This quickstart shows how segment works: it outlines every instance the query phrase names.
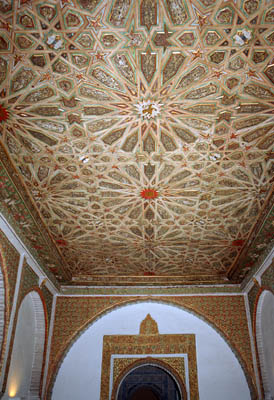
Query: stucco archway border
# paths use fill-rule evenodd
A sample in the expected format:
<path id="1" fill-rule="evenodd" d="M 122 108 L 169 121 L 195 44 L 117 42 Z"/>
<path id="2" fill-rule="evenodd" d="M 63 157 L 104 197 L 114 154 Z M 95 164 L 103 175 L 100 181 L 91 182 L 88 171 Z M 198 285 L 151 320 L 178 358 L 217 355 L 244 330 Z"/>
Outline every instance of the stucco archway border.
<path id="1" fill-rule="evenodd" d="M 19 311 L 22 304 L 26 296 L 30 295 L 34 293 L 39 295 L 40 306 L 38 303 L 37 297 L 32 296 L 32 299 L 34 307 L 36 322 L 38 328 L 38 332 L 42 333 L 40 330 L 41 324 L 41 315 L 43 312 L 44 320 L 44 342 L 43 349 L 41 355 L 41 349 L 36 353 L 34 358 L 33 369 L 35 369 L 38 363 L 37 359 L 42 358 L 41 378 L 40 380 L 39 389 L 35 388 L 40 392 L 36 394 L 41 396 L 42 390 L 42 378 L 44 374 L 45 368 L 45 364 L 46 352 L 48 337 L 48 317 L 46 303 L 42 292 L 40 288 L 35 286 L 28 289 L 24 295 L 20 300 L 17 305 L 13 326 L 12 335 L 9 348 L 9 352 L 6 367 L 5 375 L 3 385 L 3 391 L 5 391 L 7 383 L 13 347 L 16 329 L 18 318 Z M 37 378 L 32 376 L 32 378 L 37 382 Z M 33 383 L 32 379 L 31 381 L 31 386 Z M 36 340 L 39 340 L 38 336 Z M 39 319 L 39 321 L 36 320 Z"/>
<path id="2" fill-rule="evenodd" d="M 162 304 L 173 306 L 192 314 L 203 321 L 215 330 L 223 339 L 227 344 L 237 359 L 244 373 L 250 391 L 251 399 L 256 400 L 259 398 L 254 379 L 249 373 L 246 363 L 240 353 L 240 352 L 225 333 L 212 322 L 208 320 L 205 316 L 200 313 L 178 303 L 174 300 L 159 298 L 144 297 L 141 299 L 136 299 L 125 300 L 117 304 L 112 305 L 99 312 L 94 316 L 84 323 L 85 324 L 75 332 L 61 354 L 56 356 L 55 362 L 50 370 L 48 371 L 47 382 L 44 399 L 50 400 L 52 396 L 52 391 L 61 365 L 72 346 L 86 330 L 98 320 L 107 314 L 115 310 L 131 304 L 135 304 L 147 302 Z"/>
<path id="3" fill-rule="evenodd" d="M 252 327 L 255 345 L 255 347 L 257 367 L 259 374 L 260 387 L 263 399 L 265 395 L 264 386 L 264 379 L 265 373 L 263 369 L 263 367 L 260 360 L 261 360 L 260 356 L 262 352 L 261 333 L 259 325 L 259 321 L 261 314 L 261 309 L 260 307 L 263 301 L 263 298 L 266 292 L 271 292 L 274 296 L 274 292 L 271 287 L 265 286 L 261 286 L 258 292 L 256 297 L 255 302 L 253 313 L 253 325 Z"/>
<path id="4" fill-rule="evenodd" d="M 151 357 L 147 357 L 140 360 L 135 361 L 125 368 L 120 374 L 116 380 L 113 387 L 112 393 L 111 400 L 116 400 L 119 389 L 122 382 L 128 374 L 139 367 L 147 365 L 155 366 L 160 368 L 164 370 L 171 375 L 171 376 L 175 381 L 178 386 L 181 393 L 183 400 L 187 399 L 187 394 L 185 386 L 181 378 L 175 370 L 165 362 L 161 360 Z"/>
<path id="5" fill-rule="evenodd" d="M 9 299 L 9 288 L 6 267 L 5 262 L 2 253 L 1 244 L 0 247 L 0 304 L 2 304 L 2 309 L 0 315 L 0 322 L 1 326 L 0 335 L 0 375 L 2 371 L 4 352 L 5 354 L 6 343 L 7 337 L 10 308 Z"/>

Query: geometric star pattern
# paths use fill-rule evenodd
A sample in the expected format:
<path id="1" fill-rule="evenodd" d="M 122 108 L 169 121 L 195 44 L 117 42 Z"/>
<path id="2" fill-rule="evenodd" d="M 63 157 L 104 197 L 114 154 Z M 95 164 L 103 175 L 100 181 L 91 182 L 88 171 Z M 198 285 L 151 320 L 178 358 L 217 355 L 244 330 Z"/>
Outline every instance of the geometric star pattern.
<path id="1" fill-rule="evenodd" d="M 72 283 L 94 282 L 98 279 L 107 284 L 111 277 L 146 277 L 157 284 L 157 277 L 172 277 L 199 282 L 227 282 L 229 274 L 237 266 L 234 281 L 239 282 L 250 269 L 236 264 L 269 201 L 273 185 L 273 145 L 274 141 L 273 98 L 274 69 L 273 58 L 274 32 L 274 9 L 268 1 L 251 0 L 228 2 L 208 0 L 179 1 L 175 0 L 108 1 L 98 0 L 22 1 L 18 4 L 8 0 L 0 3 L 2 29 L 0 36 L 0 137 L 66 264 Z M 149 199 L 141 195 L 147 189 L 158 193 Z M 138 110 L 139 104 L 148 104 L 142 115 Z M 155 104 L 159 112 L 151 112 Z"/>

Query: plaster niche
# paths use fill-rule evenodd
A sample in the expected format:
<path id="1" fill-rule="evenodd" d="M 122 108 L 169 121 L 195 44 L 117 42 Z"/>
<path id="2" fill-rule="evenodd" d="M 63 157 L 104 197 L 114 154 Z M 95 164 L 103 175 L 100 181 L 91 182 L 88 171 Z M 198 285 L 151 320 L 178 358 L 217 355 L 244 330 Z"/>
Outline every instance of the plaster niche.
<path id="1" fill-rule="evenodd" d="M 274 334 L 273 336 L 274 328 L 274 295 L 270 291 L 266 290 L 262 292 L 262 293 L 259 299 L 256 316 L 256 338 L 260 365 L 264 391 L 264 400 L 274 400 Z"/>
<path id="2" fill-rule="evenodd" d="M 9 370 L 6 389 L 6 393 L 3 398 L 17 397 L 22 399 L 35 400 L 40 399 L 39 394 L 44 352 L 45 338 L 45 317 L 43 304 L 37 291 L 32 291 L 25 296 L 20 306 L 18 314 Z"/>

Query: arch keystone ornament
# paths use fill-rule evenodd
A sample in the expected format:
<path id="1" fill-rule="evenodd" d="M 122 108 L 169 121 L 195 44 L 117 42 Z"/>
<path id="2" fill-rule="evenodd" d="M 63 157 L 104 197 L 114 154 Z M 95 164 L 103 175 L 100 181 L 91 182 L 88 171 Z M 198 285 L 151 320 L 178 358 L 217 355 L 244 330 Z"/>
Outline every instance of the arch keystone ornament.
<path id="1" fill-rule="evenodd" d="M 156 321 L 152 318 L 150 314 L 147 314 L 146 318 L 141 322 L 140 327 L 140 335 L 157 334 L 159 334 L 158 325 Z"/>

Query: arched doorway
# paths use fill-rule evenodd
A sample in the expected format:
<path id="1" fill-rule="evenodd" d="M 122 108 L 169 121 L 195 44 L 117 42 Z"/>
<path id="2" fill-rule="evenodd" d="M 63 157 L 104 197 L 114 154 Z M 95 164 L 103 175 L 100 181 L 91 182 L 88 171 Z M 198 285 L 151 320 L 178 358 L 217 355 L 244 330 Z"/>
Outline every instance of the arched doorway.
<path id="1" fill-rule="evenodd" d="M 45 338 L 45 332 L 46 324 L 44 308 L 40 295 L 36 291 L 32 291 L 26 295 L 21 303 L 18 313 L 14 340 L 8 377 L 6 391 L 10 397 L 16 397 L 34 399 L 39 399 L 39 394 L 42 370 L 44 352 Z"/>
<path id="2" fill-rule="evenodd" d="M 186 398 L 182 395 L 183 390 L 179 387 L 177 382 L 170 372 L 158 365 L 158 364 L 145 363 L 133 368 L 122 378 L 114 400 L 182 400 Z"/>
<path id="3" fill-rule="evenodd" d="M 274 297 L 273 293 L 265 289 L 260 296 L 257 308 L 256 317 L 256 339 L 259 356 L 259 359 L 263 383 L 264 395 L 265 400 L 272 400 L 274 397 L 274 338 L 273 334 L 274 330 Z"/>
<path id="4" fill-rule="evenodd" d="M 218 398 L 225 400 L 231 400 L 231 398 L 241 398 L 241 400 L 250 400 L 251 396 L 245 374 L 234 353 L 218 332 L 204 321 L 191 313 L 179 307 L 152 300 L 123 305 L 106 312 L 90 324 L 74 338 L 64 357 L 56 374 L 49 385 L 46 399 L 59 400 L 65 399 L 73 400 L 79 397 L 104 400 L 109 398 L 109 394 L 112 393 L 116 380 L 111 382 L 104 393 L 104 397 L 101 396 L 102 355 L 103 339 L 105 335 L 138 335 L 141 321 L 145 318 L 148 313 L 157 321 L 160 334 L 184 334 L 193 333 L 196 337 L 199 378 L 199 393 L 201 398 L 209 399 Z M 185 381 L 186 390 L 189 396 L 190 388 L 187 381 Z M 216 377 L 212 385 L 212 376 Z M 129 350 L 126 354 L 132 354 Z"/>

